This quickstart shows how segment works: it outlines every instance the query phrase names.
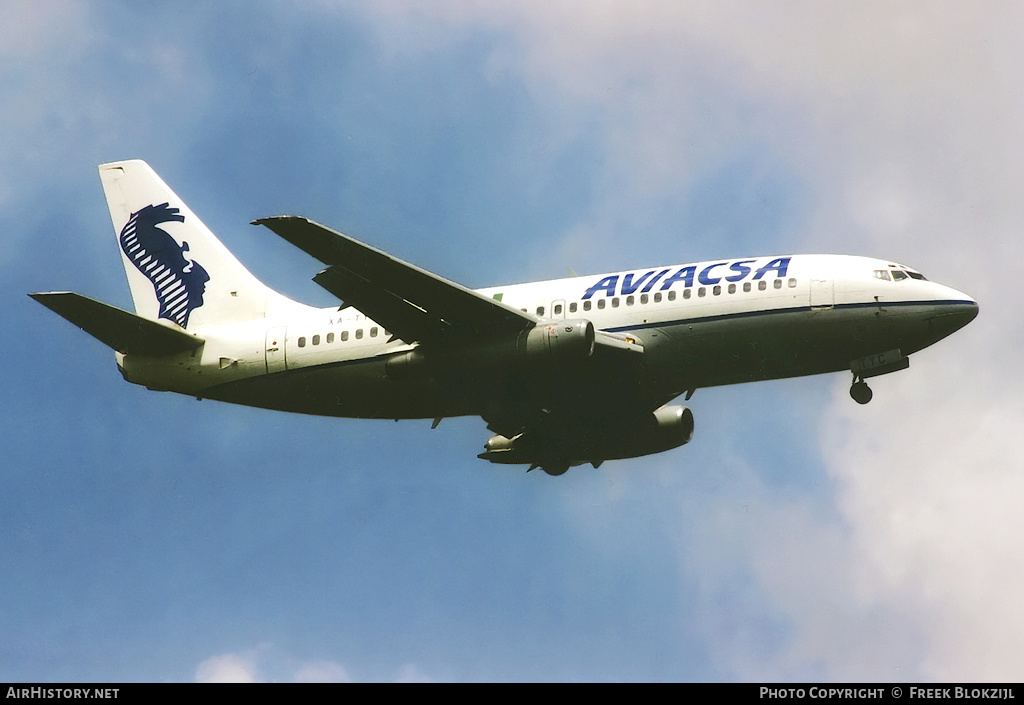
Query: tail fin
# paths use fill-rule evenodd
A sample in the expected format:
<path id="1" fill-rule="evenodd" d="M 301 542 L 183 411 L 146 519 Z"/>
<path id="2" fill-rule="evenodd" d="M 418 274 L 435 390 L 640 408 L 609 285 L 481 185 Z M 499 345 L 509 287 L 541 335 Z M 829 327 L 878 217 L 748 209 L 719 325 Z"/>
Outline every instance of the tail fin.
<path id="1" fill-rule="evenodd" d="M 153 320 L 165 319 L 187 330 L 283 314 L 286 309 L 300 306 L 263 285 L 238 261 L 144 161 L 132 160 L 100 165 L 99 172 L 136 310 L 140 316 Z"/>

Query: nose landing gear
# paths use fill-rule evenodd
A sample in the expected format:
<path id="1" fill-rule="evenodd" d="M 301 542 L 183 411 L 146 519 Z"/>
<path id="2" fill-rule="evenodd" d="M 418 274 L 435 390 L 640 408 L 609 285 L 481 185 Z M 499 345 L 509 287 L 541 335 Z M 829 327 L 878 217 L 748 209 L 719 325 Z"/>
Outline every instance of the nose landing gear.
<path id="1" fill-rule="evenodd" d="M 903 355 L 899 349 L 895 349 L 856 360 L 851 363 L 850 368 L 853 374 L 853 381 L 850 391 L 850 396 L 859 404 L 864 405 L 871 401 L 873 394 L 864 379 L 907 369 L 910 365 L 909 357 Z"/>
<path id="2" fill-rule="evenodd" d="M 864 380 L 856 376 L 850 389 L 850 396 L 859 404 L 863 405 L 869 403 L 873 397 L 873 392 Z"/>

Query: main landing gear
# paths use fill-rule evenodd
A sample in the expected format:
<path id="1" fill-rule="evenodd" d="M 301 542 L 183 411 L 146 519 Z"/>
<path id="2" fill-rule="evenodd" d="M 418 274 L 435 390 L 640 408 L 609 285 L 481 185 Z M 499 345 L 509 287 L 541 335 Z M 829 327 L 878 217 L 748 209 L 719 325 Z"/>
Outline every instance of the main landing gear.
<path id="1" fill-rule="evenodd" d="M 864 380 L 855 375 L 853 383 L 850 389 L 850 396 L 859 404 L 863 405 L 869 403 L 873 396 L 873 392 Z"/>
<path id="2" fill-rule="evenodd" d="M 569 465 L 567 462 L 557 461 L 549 461 L 543 464 L 537 463 L 532 463 L 527 472 L 529 472 L 539 467 L 547 474 L 553 476 L 559 476 L 565 473 L 569 469 Z"/>

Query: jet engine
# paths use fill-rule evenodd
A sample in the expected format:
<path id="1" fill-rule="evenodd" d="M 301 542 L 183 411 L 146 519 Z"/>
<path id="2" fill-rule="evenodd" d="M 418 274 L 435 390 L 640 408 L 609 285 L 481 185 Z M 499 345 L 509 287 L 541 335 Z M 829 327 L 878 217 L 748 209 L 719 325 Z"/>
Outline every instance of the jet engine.
<path id="1" fill-rule="evenodd" d="M 588 358 L 593 354 L 595 346 L 595 330 L 592 322 L 585 319 L 552 322 L 548 324 L 540 324 L 518 336 L 516 343 L 516 351 L 519 356 L 529 359 L 545 358 L 575 360 Z"/>
<path id="2" fill-rule="evenodd" d="M 686 406 L 668 405 L 630 421 L 590 429 L 589 424 L 581 425 L 579 435 L 546 439 L 543 434 L 528 430 L 511 438 L 496 434 L 488 440 L 482 453 L 478 457 L 498 464 L 527 464 L 544 469 L 548 474 L 561 475 L 571 466 L 590 462 L 596 467 L 606 460 L 637 457 L 666 451 L 688 443 L 692 439 L 694 428 L 693 414 Z"/>

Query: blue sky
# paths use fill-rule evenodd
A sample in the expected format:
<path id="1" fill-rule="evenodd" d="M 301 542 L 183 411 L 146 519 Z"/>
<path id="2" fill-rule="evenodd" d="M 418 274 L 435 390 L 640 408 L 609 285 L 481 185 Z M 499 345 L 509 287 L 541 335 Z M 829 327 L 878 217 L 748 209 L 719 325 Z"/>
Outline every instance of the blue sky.
<path id="1" fill-rule="evenodd" d="M 1020 260 L 1024 150 L 1019 80 L 1021 11 L 1011 3 L 812 3 L 480 3 L 476 2 L 118 3 L 13 0 L 0 31 L 0 284 L 5 302 L 0 437 L 6 460 L 0 506 L 0 681 L 344 680 L 1016 680 L 1024 652 L 1023 523 L 1014 501 L 1024 489 L 1015 441 L 1024 415 L 1015 351 L 1022 335 L 1015 262 Z M 279 213 L 304 214 L 470 287 L 712 258 L 814 250 L 892 257 L 979 298 L 983 314 L 969 329 L 916 357 L 909 372 L 878 380 L 870 407 L 852 405 L 843 375 L 699 391 L 691 403 L 698 423 L 694 443 L 664 455 L 575 469 L 560 478 L 487 465 L 475 457 L 489 434 L 479 418 L 402 423 L 309 418 L 149 392 L 121 381 L 110 352 L 24 295 L 67 288 L 130 309 L 131 303 L 95 168 L 103 161 L 144 158 L 259 278 L 293 298 L 326 307 L 333 299 L 310 281 L 318 264 L 249 220 Z"/>

